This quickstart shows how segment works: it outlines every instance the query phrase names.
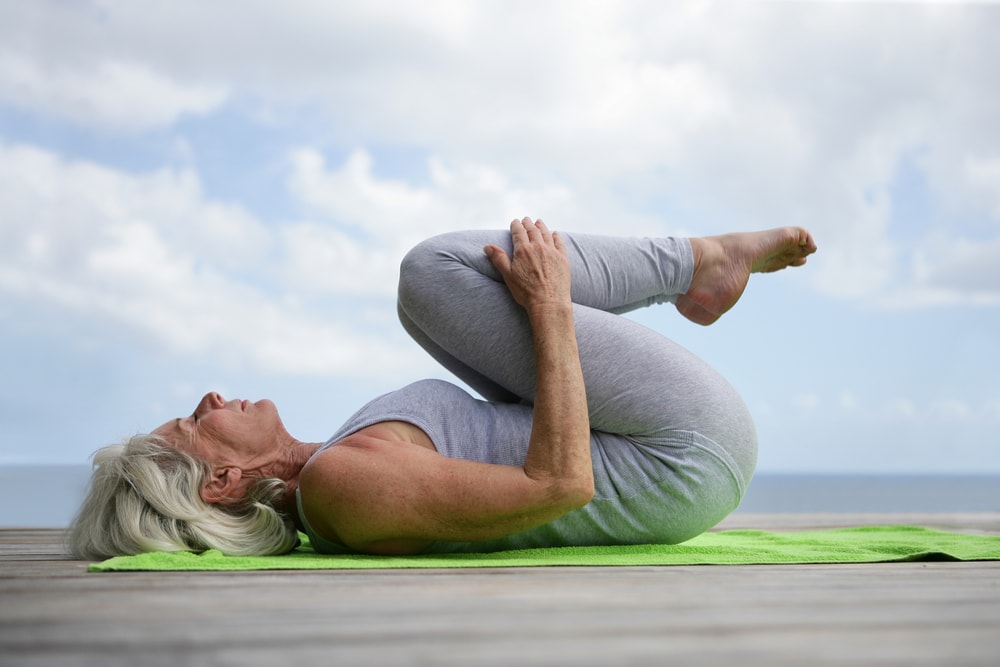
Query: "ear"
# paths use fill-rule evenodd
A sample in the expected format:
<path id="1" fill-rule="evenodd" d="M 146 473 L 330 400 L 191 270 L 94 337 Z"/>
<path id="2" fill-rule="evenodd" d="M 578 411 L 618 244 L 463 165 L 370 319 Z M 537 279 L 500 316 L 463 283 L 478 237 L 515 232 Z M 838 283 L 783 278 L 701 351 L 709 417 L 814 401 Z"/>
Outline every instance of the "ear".
<path id="1" fill-rule="evenodd" d="M 242 470 L 237 467 L 227 467 L 213 470 L 211 477 L 205 480 L 200 491 L 201 499 L 210 504 L 223 503 L 241 498 L 242 492 Z"/>

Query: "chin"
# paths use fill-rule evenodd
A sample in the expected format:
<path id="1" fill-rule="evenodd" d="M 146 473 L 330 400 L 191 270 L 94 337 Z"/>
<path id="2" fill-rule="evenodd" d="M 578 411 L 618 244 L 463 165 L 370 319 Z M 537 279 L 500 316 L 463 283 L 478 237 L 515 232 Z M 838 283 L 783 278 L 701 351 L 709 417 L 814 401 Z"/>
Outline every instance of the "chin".
<path id="1" fill-rule="evenodd" d="M 274 416 L 273 417 L 279 424 L 282 423 L 276 406 L 273 401 L 266 399 L 261 399 L 253 404 L 256 409 Z"/>

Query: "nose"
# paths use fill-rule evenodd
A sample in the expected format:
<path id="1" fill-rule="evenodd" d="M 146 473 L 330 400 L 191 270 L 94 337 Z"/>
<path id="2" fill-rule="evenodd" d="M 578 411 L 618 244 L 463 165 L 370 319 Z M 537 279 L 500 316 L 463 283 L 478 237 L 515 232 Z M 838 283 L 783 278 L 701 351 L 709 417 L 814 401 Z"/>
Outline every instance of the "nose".
<path id="1" fill-rule="evenodd" d="M 211 410 L 220 408 L 225 406 L 225 402 L 222 396 L 217 392 L 208 392 L 199 403 L 195 411 L 197 416 L 200 417 Z"/>

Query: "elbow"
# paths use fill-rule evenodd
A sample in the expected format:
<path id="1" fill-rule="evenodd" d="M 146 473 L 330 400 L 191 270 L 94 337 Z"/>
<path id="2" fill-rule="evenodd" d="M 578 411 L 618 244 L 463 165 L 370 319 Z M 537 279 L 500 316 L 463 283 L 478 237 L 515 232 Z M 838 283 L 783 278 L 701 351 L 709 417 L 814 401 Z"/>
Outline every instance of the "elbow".
<path id="1" fill-rule="evenodd" d="M 592 473 L 580 486 L 578 499 L 577 499 L 580 508 L 588 504 L 593 500 L 595 493 L 595 485 Z"/>
<path id="2" fill-rule="evenodd" d="M 595 494 L 595 487 L 592 473 L 588 475 L 583 475 L 562 481 L 558 486 L 557 492 L 559 499 L 559 503 L 567 511 L 569 511 L 581 508 L 590 503 Z"/>
<path id="3" fill-rule="evenodd" d="M 550 519 L 583 507 L 591 501 L 595 494 L 594 479 L 592 474 L 588 475 L 580 475 L 559 478 L 553 477 L 535 478 L 542 495 L 539 499 L 541 506 L 547 508 L 547 513 L 552 513 Z"/>

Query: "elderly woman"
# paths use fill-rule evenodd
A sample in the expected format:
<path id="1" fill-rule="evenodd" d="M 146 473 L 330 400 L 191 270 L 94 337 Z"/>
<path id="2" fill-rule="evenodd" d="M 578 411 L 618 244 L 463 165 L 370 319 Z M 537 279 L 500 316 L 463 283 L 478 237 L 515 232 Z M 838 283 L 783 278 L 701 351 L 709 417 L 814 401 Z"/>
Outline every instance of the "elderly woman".
<path id="1" fill-rule="evenodd" d="M 226 400 L 216 392 L 205 395 L 192 413 L 97 453 L 91 491 L 69 534 L 74 553 L 90 559 L 153 550 L 219 550 L 228 554 L 275 554 L 290 550 L 303 530 L 316 550 L 326 553 L 361 552 L 386 555 L 556 546 L 680 542 L 707 530 L 738 506 L 755 468 L 757 441 L 750 413 L 732 387 L 706 364 L 674 342 L 618 314 L 655 303 L 672 302 L 686 318 L 709 325 L 737 302 L 751 274 L 802 265 L 816 247 L 807 231 L 795 228 L 696 239 L 631 239 L 551 233 L 543 223 L 524 218 L 506 232 L 462 232 L 431 238 L 408 253 L 401 266 L 398 309 L 403 326 L 427 352 L 486 399 L 476 399 L 455 385 L 437 380 L 420 381 L 367 403 L 325 443 L 301 443 L 286 431 L 271 401 Z"/>

